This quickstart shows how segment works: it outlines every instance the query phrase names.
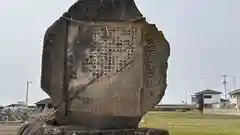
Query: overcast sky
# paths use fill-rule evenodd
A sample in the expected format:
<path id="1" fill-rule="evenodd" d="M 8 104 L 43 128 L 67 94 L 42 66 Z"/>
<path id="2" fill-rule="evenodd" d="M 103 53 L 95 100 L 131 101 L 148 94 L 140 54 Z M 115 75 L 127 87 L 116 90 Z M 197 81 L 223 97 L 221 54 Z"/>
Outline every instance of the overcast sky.
<path id="1" fill-rule="evenodd" d="M 181 103 L 182 100 L 185 100 L 185 91 L 187 91 L 188 101 L 190 101 L 190 95 L 205 88 L 210 88 L 219 91 L 224 91 L 220 76 L 221 74 L 234 75 L 240 77 L 240 64 L 238 60 L 240 49 L 239 43 L 240 31 L 240 21 L 239 17 L 240 9 L 240 0 L 136 0 L 137 5 L 143 14 L 151 23 L 155 23 L 164 33 L 171 46 L 171 55 L 169 60 L 168 79 L 168 86 L 166 94 L 162 103 Z M 26 0 L 22 1 L 18 0 L 2 0 L 0 7 L 0 60 L 1 64 L 0 73 L 0 104 L 7 104 L 16 102 L 20 100 L 24 101 L 26 89 L 26 80 L 34 82 L 30 85 L 29 102 L 33 103 L 46 97 L 46 94 L 41 91 L 40 86 L 40 73 L 43 36 L 46 29 L 65 11 L 72 5 L 75 0 Z M 234 89 L 232 78 L 228 79 L 228 90 Z M 237 79 L 237 85 L 240 89 L 240 79 Z"/>

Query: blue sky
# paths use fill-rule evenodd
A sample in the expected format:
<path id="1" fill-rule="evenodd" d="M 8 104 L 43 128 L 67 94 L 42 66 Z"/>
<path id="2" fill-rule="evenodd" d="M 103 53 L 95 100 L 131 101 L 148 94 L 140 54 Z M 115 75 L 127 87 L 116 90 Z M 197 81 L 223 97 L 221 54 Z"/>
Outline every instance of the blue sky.
<path id="1" fill-rule="evenodd" d="M 237 59 L 240 50 L 239 41 L 240 30 L 239 23 L 240 25 L 239 13 L 240 1 L 238 0 L 154 0 L 136 0 L 137 5 L 149 22 L 157 24 L 158 28 L 163 31 L 171 46 L 171 55 L 169 60 L 168 79 L 168 86 L 166 94 L 162 103 L 181 103 L 182 100 L 185 100 L 185 90 L 188 94 L 188 99 L 190 102 L 190 95 L 195 92 L 208 88 L 223 92 L 224 88 L 221 82 L 220 74 L 234 75 L 240 77 L 240 65 Z M 0 78 L 1 83 L 0 88 L 0 104 L 6 104 L 25 99 L 26 81 L 29 80 L 33 82 L 30 86 L 29 98 L 29 102 L 33 103 L 46 97 L 46 94 L 41 91 L 40 86 L 40 74 L 42 46 L 43 35 L 48 26 L 52 24 L 75 0 L 66 0 L 62 1 L 56 0 L 43 0 L 39 1 L 27 0 L 22 1 L 16 0 L 9 0 L 0 3 L 0 15 L 1 21 L 0 30 L 0 59 L 1 63 Z M 229 77 L 228 84 L 228 91 L 233 90 L 233 81 Z M 240 86 L 239 79 L 237 79 L 237 86 Z"/>

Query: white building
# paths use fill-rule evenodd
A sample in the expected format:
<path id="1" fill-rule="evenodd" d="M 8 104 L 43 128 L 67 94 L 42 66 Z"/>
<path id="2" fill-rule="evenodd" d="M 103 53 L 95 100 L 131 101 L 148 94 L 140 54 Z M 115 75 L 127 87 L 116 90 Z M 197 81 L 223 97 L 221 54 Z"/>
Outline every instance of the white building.
<path id="1" fill-rule="evenodd" d="M 207 89 L 203 91 L 201 91 L 192 95 L 192 104 L 197 104 L 197 100 L 196 96 L 199 95 L 201 95 L 202 93 L 204 100 L 204 108 L 218 108 L 220 106 L 221 102 L 221 95 L 222 93 L 220 92 L 208 89 Z"/>
<path id="2" fill-rule="evenodd" d="M 230 104 L 235 108 L 240 109 L 240 89 L 239 89 L 232 91 L 229 93 L 230 97 Z"/>

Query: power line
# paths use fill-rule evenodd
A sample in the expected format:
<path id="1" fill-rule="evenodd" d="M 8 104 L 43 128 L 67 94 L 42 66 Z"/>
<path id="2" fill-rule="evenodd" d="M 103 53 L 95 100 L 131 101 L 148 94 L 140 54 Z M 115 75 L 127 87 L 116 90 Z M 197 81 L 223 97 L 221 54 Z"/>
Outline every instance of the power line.
<path id="1" fill-rule="evenodd" d="M 224 86 L 225 98 L 227 98 L 227 78 L 233 78 L 234 88 L 235 90 L 237 88 L 236 83 L 236 79 L 239 78 L 240 78 L 240 77 L 233 76 L 225 75 L 221 75 L 222 78 L 223 76 L 223 82 L 222 83 Z"/>
<path id="2" fill-rule="evenodd" d="M 226 76 L 232 78 L 233 78 L 234 88 L 235 90 L 237 88 L 236 81 L 236 79 L 240 79 L 240 77 L 232 76 Z"/>

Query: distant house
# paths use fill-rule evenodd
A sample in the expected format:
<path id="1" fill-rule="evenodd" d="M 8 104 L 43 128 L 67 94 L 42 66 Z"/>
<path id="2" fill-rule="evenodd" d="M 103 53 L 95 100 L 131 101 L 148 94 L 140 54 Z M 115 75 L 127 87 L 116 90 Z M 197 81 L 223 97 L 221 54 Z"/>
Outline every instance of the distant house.
<path id="1" fill-rule="evenodd" d="M 240 89 L 239 89 L 229 92 L 230 98 L 230 104 L 235 108 L 236 108 L 240 109 Z"/>
<path id="2" fill-rule="evenodd" d="M 52 102 L 50 98 L 45 98 L 47 99 L 44 99 L 36 103 L 35 103 L 37 108 L 40 108 L 42 111 L 45 107 L 46 105 L 48 108 L 52 108 Z"/>
<path id="3" fill-rule="evenodd" d="M 197 104 L 197 95 L 201 95 L 202 93 L 204 100 L 204 108 L 216 108 L 220 106 L 221 100 L 221 96 L 222 92 L 214 91 L 216 90 L 207 89 L 196 93 L 191 96 L 192 100 L 192 104 Z"/>

